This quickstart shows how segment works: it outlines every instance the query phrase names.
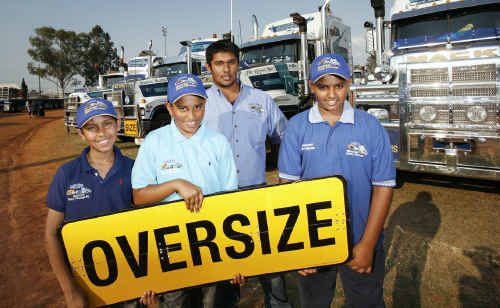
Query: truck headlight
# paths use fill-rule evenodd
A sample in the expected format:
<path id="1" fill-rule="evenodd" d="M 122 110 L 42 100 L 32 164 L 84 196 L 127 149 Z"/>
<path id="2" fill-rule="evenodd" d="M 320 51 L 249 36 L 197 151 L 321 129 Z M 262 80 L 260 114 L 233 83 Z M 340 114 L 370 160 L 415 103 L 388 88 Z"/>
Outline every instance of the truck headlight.
<path id="1" fill-rule="evenodd" d="M 467 109 L 467 113 L 466 114 L 468 119 L 473 122 L 482 122 L 486 120 L 487 116 L 487 112 L 485 108 L 481 106 L 472 106 Z"/>
<path id="2" fill-rule="evenodd" d="M 380 121 L 388 120 L 389 118 L 389 113 L 386 109 L 378 108 L 371 108 L 367 110 L 367 113 L 370 114 L 376 118 Z"/>
<path id="3" fill-rule="evenodd" d="M 145 114 L 145 109 L 144 108 L 140 108 L 139 110 L 140 116 L 144 116 Z"/>
<path id="4" fill-rule="evenodd" d="M 422 120 L 426 122 L 430 122 L 434 120 L 436 118 L 437 114 L 437 113 L 434 107 L 430 106 L 425 106 L 421 108 L 419 112 L 419 115 Z"/>

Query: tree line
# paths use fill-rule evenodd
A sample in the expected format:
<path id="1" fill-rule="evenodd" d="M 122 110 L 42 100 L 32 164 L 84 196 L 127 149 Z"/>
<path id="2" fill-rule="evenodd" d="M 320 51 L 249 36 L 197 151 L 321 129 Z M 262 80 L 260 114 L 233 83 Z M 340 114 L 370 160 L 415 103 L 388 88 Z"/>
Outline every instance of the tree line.
<path id="1" fill-rule="evenodd" d="M 51 27 L 41 27 L 35 29 L 35 35 L 29 37 L 30 47 L 27 52 L 35 62 L 29 62 L 27 67 L 29 72 L 53 83 L 64 93 L 69 86 L 75 86 L 80 84 L 79 76 L 83 78 L 85 86 L 92 86 L 96 84 L 98 80 L 98 75 L 106 73 L 111 70 L 117 70 L 119 65 L 119 60 L 116 49 L 109 34 L 102 29 L 100 25 L 95 25 L 88 34 L 84 32 L 79 33 L 62 29 L 55 29 Z"/>

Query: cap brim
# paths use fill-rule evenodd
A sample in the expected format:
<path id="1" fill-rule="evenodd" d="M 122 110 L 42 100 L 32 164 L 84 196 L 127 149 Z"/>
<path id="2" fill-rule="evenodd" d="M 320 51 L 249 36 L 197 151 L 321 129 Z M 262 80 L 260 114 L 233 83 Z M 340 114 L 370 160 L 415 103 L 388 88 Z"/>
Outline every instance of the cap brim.
<path id="1" fill-rule="evenodd" d="M 92 119 L 97 116 L 110 116 L 116 119 L 118 119 L 117 115 L 105 113 L 101 114 L 98 114 L 94 115 L 89 118 L 78 127 L 79 128 L 81 129 L 86 123 Z"/>
<path id="2" fill-rule="evenodd" d="M 317 77 L 311 82 L 316 83 L 318 80 L 327 75 L 333 75 L 341 78 L 345 80 L 349 80 L 351 78 L 348 78 L 345 76 L 341 74 L 337 73 L 326 73 L 322 74 Z"/>
<path id="3" fill-rule="evenodd" d="M 197 96 L 206 100 L 207 100 L 207 97 L 197 93 L 186 93 L 184 94 L 183 94 L 176 98 L 173 102 L 169 102 L 169 103 L 174 104 L 181 98 L 188 95 L 192 95 Z"/>

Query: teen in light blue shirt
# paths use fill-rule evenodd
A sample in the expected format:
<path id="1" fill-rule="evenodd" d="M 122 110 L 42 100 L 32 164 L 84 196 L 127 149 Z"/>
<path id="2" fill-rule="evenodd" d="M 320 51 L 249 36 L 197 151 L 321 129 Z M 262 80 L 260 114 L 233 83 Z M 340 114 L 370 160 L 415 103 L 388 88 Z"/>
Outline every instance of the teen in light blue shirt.
<path id="1" fill-rule="evenodd" d="M 159 184 L 177 179 L 183 179 L 200 187 L 204 195 L 237 189 L 237 176 L 231 149 L 225 137 L 210 130 L 202 125 L 191 138 L 185 138 L 174 123 L 158 129 L 150 133 L 141 146 L 132 173 L 132 187 L 136 189 L 145 187 L 152 184 Z M 177 192 L 165 197 L 162 201 L 170 201 L 182 199 Z"/>

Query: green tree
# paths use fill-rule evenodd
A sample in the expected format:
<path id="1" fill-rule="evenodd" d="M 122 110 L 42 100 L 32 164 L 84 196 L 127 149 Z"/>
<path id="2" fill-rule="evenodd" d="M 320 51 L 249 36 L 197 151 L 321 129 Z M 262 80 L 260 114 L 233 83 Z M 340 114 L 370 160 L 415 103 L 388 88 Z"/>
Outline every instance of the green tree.
<path id="1" fill-rule="evenodd" d="M 27 86 L 24 78 L 22 78 L 21 87 L 23 94 L 22 94 L 24 99 L 28 99 L 28 88 Z"/>
<path id="2" fill-rule="evenodd" d="M 73 31 L 68 31 L 61 29 L 57 30 L 51 27 L 41 27 L 35 29 L 35 35 L 28 38 L 32 48 L 28 48 L 28 53 L 34 61 L 38 62 L 38 65 L 32 62 L 28 62 L 28 71 L 32 74 L 39 76 L 55 84 L 61 91 L 63 96 L 67 86 L 78 83 L 77 76 L 79 72 L 78 67 L 79 69 L 81 50 L 82 50 L 80 36 Z"/>
<path id="3" fill-rule="evenodd" d="M 95 25 L 89 33 L 83 33 L 79 34 L 82 44 L 81 63 L 79 69 L 80 74 L 85 80 L 85 85 L 90 86 L 95 85 L 98 79 L 98 75 L 107 73 L 112 69 L 116 69 L 116 67 L 112 67 L 112 63 L 116 62 L 117 55 L 116 48 L 112 48 L 114 44 L 111 40 L 110 35 L 106 32 L 99 25 Z"/>

